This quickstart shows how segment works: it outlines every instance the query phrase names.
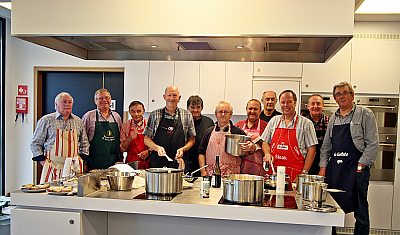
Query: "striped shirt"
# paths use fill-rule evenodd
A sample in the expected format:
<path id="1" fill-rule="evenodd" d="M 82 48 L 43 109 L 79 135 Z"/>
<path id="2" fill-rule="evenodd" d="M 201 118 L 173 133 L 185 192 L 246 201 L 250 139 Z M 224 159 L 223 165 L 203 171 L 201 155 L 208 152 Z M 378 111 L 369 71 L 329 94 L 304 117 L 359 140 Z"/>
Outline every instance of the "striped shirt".
<path id="1" fill-rule="evenodd" d="M 184 132 L 185 136 L 185 142 L 186 144 L 188 138 L 196 136 L 196 135 L 193 118 L 190 112 L 186 110 L 179 108 L 177 108 L 174 115 L 171 115 L 165 111 L 165 118 L 168 119 L 172 119 L 176 120 L 178 119 L 177 115 L 178 111 L 179 110 L 181 122 L 182 122 Z M 147 125 L 144 131 L 144 135 L 151 139 L 154 139 L 155 135 L 156 132 L 162 117 L 162 113 L 165 108 L 162 108 L 152 111 L 149 117 Z"/>
<path id="2" fill-rule="evenodd" d="M 64 121 L 63 117 L 58 111 L 48 114 L 44 116 L 38 121 L 30 147 L 34 156 L 44 155 L 44 151 L 50 151 L 54 144 L 56 136 L 56 130 L 58 129 L 65 130 L 69 131 L 70 130 L 77 129 L 79 154 L 89 155 L 89 142 L 82 121 L 77 115 L 71 114 L 68 119 Z"/>
<path id="3" fill-rule="evenodd" d="M 296 135 L 297 139 L 300 150 L 304 157 L 307 155 L 307 148 L 319 144 L 317 139 L 316 134 L 313 123 L 308 119 L 297 114 L 290 124 L 287 127 L 283 119 L 283 115 L 277 115 L 271 119 L 261 137 L 261 139 L 269 144 L 271 143 L 272 137 L 275 131 L 278 126 L 279 121 L 282 120 L 279 127 L 282 128 L 290 128 L 288 129 L 294 128 L 295 121 L 297 116 Z"/>

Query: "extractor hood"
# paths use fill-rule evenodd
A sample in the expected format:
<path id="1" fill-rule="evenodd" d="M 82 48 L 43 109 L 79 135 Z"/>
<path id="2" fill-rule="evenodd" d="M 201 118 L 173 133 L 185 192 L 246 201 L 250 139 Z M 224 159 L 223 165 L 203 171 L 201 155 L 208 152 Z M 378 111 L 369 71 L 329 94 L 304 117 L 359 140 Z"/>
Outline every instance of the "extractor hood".
<path id="1" fill-rule="evenodd" d="M 184 0 L 168 0 L 164 1 L 154 0 L 118 0 L 112 1 L 100 0 L 39 0 L 33 1 L 13 0 L 12 23 L 12 35 L 31 42 L 87 60 L 170 60 L 203 61 L 260 61 L 283 62 L 311 62 L 322 63 L 327 61 L 352 38 L 354 23 L 354 1 L 346 0 L 249 0 Z"/>

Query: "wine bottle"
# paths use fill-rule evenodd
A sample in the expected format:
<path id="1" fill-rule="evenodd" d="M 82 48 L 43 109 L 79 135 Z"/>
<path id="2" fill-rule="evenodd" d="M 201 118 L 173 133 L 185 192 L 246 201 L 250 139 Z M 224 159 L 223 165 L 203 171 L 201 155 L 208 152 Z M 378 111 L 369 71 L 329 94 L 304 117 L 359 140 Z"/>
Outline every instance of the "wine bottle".
<path id="1" fill-rule="evenodd" d="M 221 171 L 219 163 L 219 156 L 216 156 L 216 160 L 213 171 L 212 176 L 212 180 L 211 184 L 213 188 L 220 188 L 221 186 Z"/>

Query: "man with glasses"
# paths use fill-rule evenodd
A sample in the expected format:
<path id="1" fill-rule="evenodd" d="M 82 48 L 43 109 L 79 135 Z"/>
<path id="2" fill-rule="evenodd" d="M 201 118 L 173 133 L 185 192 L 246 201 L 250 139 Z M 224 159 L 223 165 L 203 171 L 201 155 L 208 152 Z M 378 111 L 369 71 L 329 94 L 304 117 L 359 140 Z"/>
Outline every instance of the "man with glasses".
<path id="1" fill-rule="evenodd" d="M 185 168 L 183 158 L 185 153 L 194 145 L 196 133 L 194 126 L 193 118 L 190 112 L 184 109 L 178 108 L 181 97 L 179 90 L 176 86 L 168 86 L 165 90 L 163 97 L 166 103 L 165 107 L 152 111 L 148 120 L 148 124 L 145 128 L 144 133 L 145 137 L 144 142 L 152 151 L 149 156 L 149 168 L 160 167 Z M 168 158 L 177 160 L 168 161 Z"/>
<path id="2" fill-rule="evenodd" d="M 212 119 L 208 117 L 201 114 L 203 107 L 203 102 L 202 98 L 197 95 L 189 97 L 187 101 L 187 108 L 191 113 L 193 117 L 196 134 L 196 141 L 194 145 L 188 152 L 184 159 L 185 161 L 185 172 L 192 172 L 200 167 L 198 157 L 199 156 L 198 152 L 198 148 L 203 136 L 204 136 L 205 131 L 210 127 L 215 125 Z M 196 172 L 194 176 L 200 176 L 200 172 Z"/>
<path id="3" fill-rule="evenodd" d="M 378 134 L 376 121 L 373 113 L 370 109 L 354 104 L 354 91 L 350 83 L 346 82 L 341 82 L 333 87 L 333 95 L 335 100 L 340 107 L 331 117 L 328 124 L 327 131 L 321 149 L 320 171 L 319 174 L 326 176 L 326 180 L 329 188 L 339 189 L 346 192 L 332 193 L 333 197 L 346 214 L 354 211 L 354 216 L 356 220 L 355 225 L 354 234 L 369 234 L 369 216 L 367 196 L 370 172 L 370 168 L 374 163 L 378 150 Z M 336 234 L 335 227 L 332 234 Z"/>
<path id="4" fill-rule="evenodd" d="M 225 152 L 225 134 L 235 134 L 246 135 L 244 131 L 237 127 L 233 125 L 231 119 L 233 112 L 233 108 L 229 102 L 225 101 L 220 101 L 217 105 L 215 109 L 215 113 L 217 120 L 214 126 L 210 127 L 205 133 L 199 147 L 199 161 L 200 167 L 207 165 L 209 166 L 205 169 L 201 169 L 201 176 L 211 176 L 213 171 L 216 160 L 216 156 L 219 156 L 219 160 L 221 172 L 221 176 L 232 174 L 240 174 L 241 158 L 229 154 Z"/>
<path id="5" fill-rule="evenodd" d="M 101 88 L 96 91 L 94 97 L 94 101 L 97 107 L 95 110 L 88 111 L 82 118 L 90 143 L 89 157 L 87 160 L 88 170 L 95 169 L 105 169 L 113 165 L 118 161 L 122 161 L 120 149 L 120 129 L 122 122 L 120 115 L 116 112 L 111 110 L 111 94 L 107 89 Z"/>

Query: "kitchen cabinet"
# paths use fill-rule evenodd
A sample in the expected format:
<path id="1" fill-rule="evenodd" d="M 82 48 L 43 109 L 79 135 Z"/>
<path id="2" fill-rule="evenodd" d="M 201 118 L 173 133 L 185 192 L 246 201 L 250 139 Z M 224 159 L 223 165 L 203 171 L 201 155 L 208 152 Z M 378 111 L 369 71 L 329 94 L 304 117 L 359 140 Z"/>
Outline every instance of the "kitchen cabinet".
<path id="1" fill-rule="evenodd" d="M 204 106 L 202 113 L 207 114 L 215 114 L 215 107 L 218 102 L 225 99 L 225 62 L 203 61 L 200 64 L 200 83 L 199 92 L 200 96 L 203 100 Z"/>
<path id="2" fill-rule="evenodd" d="M 77 210 L 55 210 L 34 208 L 36 209 L 28 208 L 14 208 L 11 212 L 12 219 L 11 228 L 11 234 L 16 235 L 23 235 L 27 234 L 34 235 L 50 234 L 65 235 L 107 235 L 107 212 L 85 211 L 85 212 Z M 41 218 L 39 219 L 33 219 L 35 218 Z"/>
<path id="3" fill-rule="evenodd" d="M 186 109 L 186 103 L 188 99 L 191 95 L 199 95 L 200 77 L 200 73 L 199 69 L 201 63 L 197 61 L 175 61 L 174 85 L 178 87 L 180 91 L 181 97 L 180 103 L 177 105 L 181 108 Z"/>
<path id="4" fill-rule="evenodd" d="M 351 70 L 350 72 L 351 58 L 351 43 L 347 43 L 343 48 L 326 63 L 303 63 L 302 88 L 302 92 L 315 93 L 332 93 L 333 86 L 338 83 L 342 81 L 346 81 L 350 82 L 351 78 L 350 79 Z"/>
<path id="5" fill-rule="evenodd" d="M 250 62 L 226 62 L 226 73 L 225 100 L 229 101 L 233 105 L 235 115 L 246 115 L 246 105 L 248 101 L 252 98 L 252 80 L 253 64 Z"/>
<path id="6" fill-rule="evenodd" d="M 368 195 L 369 210 L 370 222 L 370 229 L 392 229 L 392 210 L 393 202 L 392 204 L 393 196 L 393 183 L 383 182 L 371 181 L 369 186 Z M 345 221 L 345 227 L 354 227 L 355 220 L 354 217 L 354 213 L 346 214 Z"/>
<path id="7" fill-rule="evenodd" d="M 265 77 L 294 77 L 301 78 L 302 76 L 302 72 L 303 68 L 301 63 L 292 63 L 270 62 L 254 62 L 254 71 L 253 76 L 258 77 L 260 76 Z"/>
<path id="8" fill-rule="evenodd" d="M 356 93 L 367 93 L 382 94 L 389 95 L 387 94 L 398 95 L 399 93 L 400 68 L 399 66 L 400 56 L 400 40 L 384 40 L 360 39 L 356 40 L 352 39 L 352 53 L 351 76 L 352 83 Z"/>
<path id="9" fill-rule="evenodd" d="M 124 106 L 125 104 L 124 110 L 127 111 L 130 103 L 135 100 L 141 101 L 145 106 L 146 111 L 148 111 L 149 104 L 148 100 L 149 96 L 149 82 L 148 84 L 149 69 L 150 61 L 130 61 L 126 63 L 125 70 L 125 77 L 124 84 L 125 82 L 124 91 Z"/>
<path id="10" fill-rule="evenodd" d="M 165 100 L 163 99 L 163 95 L 165 92 L 165 88 L 170 85 L 173 85 L 174 71 L 174 61 L 150 61 L 149 70 L 149 82 L 148 80 L 149 88 L 149 98 L 148 102 L 149 102 L 147 110 L 151 112 L 156 109 L 161 108 L 165 106 Z"/>

